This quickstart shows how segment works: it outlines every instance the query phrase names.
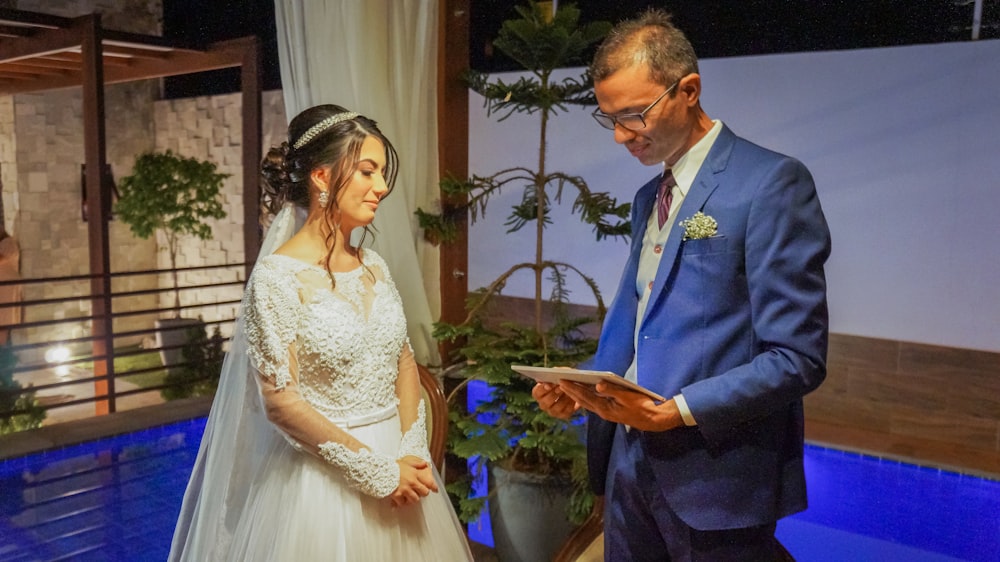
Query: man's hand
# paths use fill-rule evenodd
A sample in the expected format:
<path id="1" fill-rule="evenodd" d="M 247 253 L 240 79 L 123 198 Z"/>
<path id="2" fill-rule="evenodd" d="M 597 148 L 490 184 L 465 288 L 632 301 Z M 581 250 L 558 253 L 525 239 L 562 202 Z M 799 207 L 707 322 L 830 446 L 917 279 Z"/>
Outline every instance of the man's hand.
<path id="1" fill-rule="evenodd" d="M 406 456 L 396 461 L 400 467 L 400 483 L 396 490 L 388 497 L 394 507 L 401 507 L 419 502 L 421 498 L 426 496 L 431 492 L 438 492 L 438 487 L 434 479 L 432 470 L 429 463 L 415 456 Z"/>
<path id="2" fill-rule="evenodd" d="M 560 385 L 556 385 L 542 382 L 535 385 L 532 390 L 532 395 L 543 411 L 552 416 L 559 419 L 568 420 L 578 408 L 573 399 L 565 396 Z"/>
<path id="3" fill-rule="evenodd" d="M 671 399 L 659 404 L 646 395 L 626 389 L 618 385 L 602 382 L 592 386 L 569 381 L 561 381 L 558 389 L 562 391 L 564 399 L 569 398 L 574 402 L 573 409 L 582 407 L 611 422 L 623 424 L 642 431 L 666 431 L 684 425 L 675 402 Z"/>

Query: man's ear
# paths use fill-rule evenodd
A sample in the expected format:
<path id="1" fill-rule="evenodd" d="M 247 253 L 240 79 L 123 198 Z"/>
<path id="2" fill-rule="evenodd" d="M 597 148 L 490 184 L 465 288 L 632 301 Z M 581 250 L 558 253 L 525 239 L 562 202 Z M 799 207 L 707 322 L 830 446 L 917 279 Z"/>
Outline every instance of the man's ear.
<path id="1" fill-rule="evenodd" d="M 696 105 L 700 99 L 701 85 L 700 75 L 696 73 L 690 73 L 682 78 L 678 84 L 678 92 L 687 99 L 687 105 L 692 106 Z"/>

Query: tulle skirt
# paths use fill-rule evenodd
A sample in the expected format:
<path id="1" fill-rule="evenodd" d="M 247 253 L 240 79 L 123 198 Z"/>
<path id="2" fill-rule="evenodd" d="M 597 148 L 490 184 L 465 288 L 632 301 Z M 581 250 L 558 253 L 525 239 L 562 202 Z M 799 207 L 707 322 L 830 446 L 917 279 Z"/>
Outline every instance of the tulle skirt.
<path id="1" fill-rule="evenodd" d="M 295 450 L 277 433 L 249 491 L 245 510 L 235 527 L 228 559 L 235 561 L 412 561 L 444 562 L 472 560 L 464 534 L 447 497 L 440 476 L 435 472 L 439 488 L 416 504 L 400 508 L 393 508 L 387 499 L 378 499 L 365 495 L 350 487 L 337 469 L 322 460 Z M 357 438 L 380 453 L 395 454 L 401 438 L 398 417 L 394 416 L 386 420 L 349 429 Z"/>

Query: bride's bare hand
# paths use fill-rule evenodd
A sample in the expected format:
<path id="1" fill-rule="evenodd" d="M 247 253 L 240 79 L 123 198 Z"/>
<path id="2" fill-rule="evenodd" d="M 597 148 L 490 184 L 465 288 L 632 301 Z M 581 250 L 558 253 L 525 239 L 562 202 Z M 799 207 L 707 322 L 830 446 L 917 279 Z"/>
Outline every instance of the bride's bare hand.
<path id="1" fill-rule="evenodd" d="M 421 498 L 432 492 L 437 492 L 438 488 L 433 476 L 432 470 L 429 463 L 415 456 L 407 456 L 397 460 L 400 468 L 400 483 L 396 490 L 388 497 L 394 507 L 401 507 L 419 502 Z"/>

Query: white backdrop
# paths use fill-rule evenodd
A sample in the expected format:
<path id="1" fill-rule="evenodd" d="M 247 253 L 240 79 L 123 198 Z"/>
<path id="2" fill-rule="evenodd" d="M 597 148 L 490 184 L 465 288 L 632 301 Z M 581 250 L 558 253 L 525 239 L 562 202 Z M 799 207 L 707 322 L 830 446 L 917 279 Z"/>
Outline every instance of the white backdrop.
<path id="1" fill-rule="evenodd" d="M 1000 192 L 1000 40 L 874 49 L 701 60 L 703 106 L 712 118 L 721 119 L 739 135 L 802 160 L 813 172 L 833 237 L 833 253 L 827 268 L 832 332 L 1000 352 L 1000 348 Z M 630 202 L 635 190 L 658 170 L 641 166 L 586 114 L 592 109 L 574 109 L 550 121 L 549 169 L 583 176 L 591 187 Z M 470 95 L 470 173 L 488 175 L 504 167 L 537 161 L 537 116 L 514 116 L 500 124 L 485 116 L 481 97 Z M 569 215 L 570 199 L 555 214 L 546 239 L 548 258 L 570 262 L 597 279 L 606 300 L 612 299 L 628 248 L 624 240 L 597 242 L 588 228 Z M 504 223 L 516 193 L 492 200 L 485 219 L 470 227 L 469 288 L 484 286 L 520 258 L 532 255 L 534 229 L 507 236 Z M 508 283 L 505 295 L 532 297 L 533 283 L 527 275 Z M 572 301 L 592 305 L 584 287 L 576 284 Z M 582 69 L 570 69 L 564 75 L 579 75 Z"/>
<path id="2" fill-rule="evenodd" d="M 374 224 L 377 233 L 372 246 L 386 261 L 402 297 L 410 341 L 419 364 L 439 365 L 437 342 L 431 337 L 432 321 L 440 315 L 438 249 L 424 242 L 413 213 L 417 207 L 430 207 L 438 192 L 437 116 L 436 95 L 438 4 L 437 0 L 309 0 L 275 0 L 277 36 L 286 115 L 289 120 L 312 105 L 334 103 L 363 114 L 377 121 L 400 155 L 400 170 L 393 193 L 382 203 Z"/>

